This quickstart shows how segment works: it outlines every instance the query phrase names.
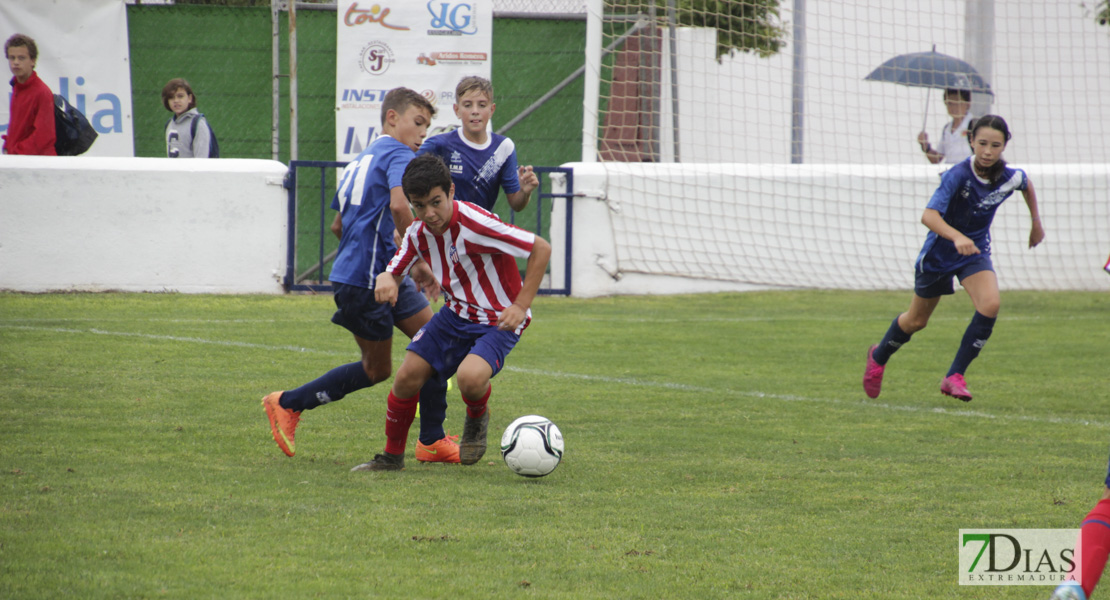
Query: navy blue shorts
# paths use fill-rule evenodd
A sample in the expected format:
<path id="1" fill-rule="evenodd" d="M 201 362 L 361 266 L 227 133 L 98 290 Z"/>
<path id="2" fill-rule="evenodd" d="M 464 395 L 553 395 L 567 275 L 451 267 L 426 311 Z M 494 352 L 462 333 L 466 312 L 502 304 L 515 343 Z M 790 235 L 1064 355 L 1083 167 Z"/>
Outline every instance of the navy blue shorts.
<path id="1" fill-rule="evenodd" d="M 374 290 L 341 283 L 333 282 L 334 300 L 338 309 L 332 317 L 332 322 L 345 328 L 360 338 L 371 341 L 382 341 L 392 339 L 394 323 L 417 314 L 430 304 L 417 289 L 414 283 L 409 277 L 404 277 L 399 286 L 397 303 L 393 307 L 388 303 L 378 303 L 375 299 Z"/>
<path id="2" fill-rule="evenodd" d="M 958 278 L 961 282 L 967 277 L 982 271 L 994 271 L 992 261 L 989 254 L 980 254 L 974 259 L 957 270 L 939 273 L 933 272 L 923 272 L 918 269 L 915 273 L 915 294 L 922 298 L 933 298 L 944 295 L 954 294 L 953 277 Z"/>
<path id="3" fill-rule="evenodd" d="M 512 331 L 501 331 L 494 325 L 473 323 L 458 316 L 445 305 L 432 318 L 413 338 L 407 348 L 427 361 L 440 377 L 445 379 L 454 375 L 464 358 L 470 354 L 478 355 L 490 365 L 493 372 L 491 376 L 496 376 L 503 367 L 507 356 L 521 337 Z"/>

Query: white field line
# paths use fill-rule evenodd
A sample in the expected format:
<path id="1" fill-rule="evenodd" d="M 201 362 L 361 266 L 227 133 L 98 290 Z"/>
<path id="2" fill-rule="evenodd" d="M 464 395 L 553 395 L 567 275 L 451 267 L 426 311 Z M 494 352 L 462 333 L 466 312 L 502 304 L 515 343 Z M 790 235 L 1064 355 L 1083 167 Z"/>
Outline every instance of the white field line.
<path id="1" fill-rule="evenodd" d="M 131 337 L 154 340 L 195 343 L 228 347 L 236 347 L 265 350 L 272 350 L 307 353 L 350 356 L 352 353 L 344 353 L 293 346 L 278 346 L 235 341 L 213 340 L 201 338 L 126 332 L 114 332 L 94 328 L 86 329 L 77 329 L 50 327 L 41 327 L 0 324 L 0 328 L 33 331 L 42 331 L 56 333 L 105 335 L 123 337 Z"/>
<path id="2" fill-rule="evenodd" d="M 559 379 L 572 379 L 649 388 L 666 389 L 688 393 L 723 395 L 786 402 L 797 402 L 827 404 L 849 407 L 864 407 L 883 410 L 987 420 L 999 422 L 1026 422 L 1069 425 L 1080 425 L 1104 428 L 1110 428 L 1110 423 L 1101 421 L 1035 415 L 998 415 L 976 410 L 898 405 L 857 399 L 848 400 L 835 398 L 769 393 L 752 390 L 736 390 L 728 388 L 713 388 L 679 383 L 654 381 L 635 378 L 580 374 L 511 366 L 507 364 L 506 371 Z M 117 332 L 98 329 L 79 329 L 0 324 L 0 328 L 57 333 L 104 335 L 243 348 L 351 357 L 353 353 L 317 349 L 294 346 L 278 346 L 245 342 L 129 332 Z"/>
<path id="3" fill-rule="evenodd" d="M 527 374 L 557 378 L 576 379 L 633 386 L 667 389 L 700 394 L 726 395 L 740 397 L 772 400 L 784 402 L 802 402 L 838 405 L 848 407 L 860 406 L 884 410 L 991 420 L 1001 422 L 1010 421 L 1093 426 L 1097 427 L 1110 428 L 1110 423 L 1091 420 L 1042 416 L 1014 415 L 996 415 L 980 411 L 939 407 L 924 407 L 899 405 L 856 399 L 849 400 L 770 393 L 751 390 L 737 390 L 726 388 L 713 388 L 676 383 L 639 380 L 641 379 L 576 374 L 506 366 L 506 370 Z"/>
<path id="4" fill-rule="evenodd" d="M 569 315 L 565 317 L 546 315 L 542 323 L 557 322 L 561 320 L 633 323 L 756 323 L 812 321 L 833 322 L 851 322 L 878 323 L 880 328 L 890 323 L 888 318 L 898 314 L 900 309 L 894 306 L 889 313 L 875 317 L 839 317 L 833 316 L 796 314 L 767 317 L 702 317 L 694 316 L 678 317 L 615 315 L 599 316 Z M 327 312 L 318 316 L 296 318 L 236 319 L 168 318 L 143 318 L 143 322 L 156 323 L 235 324 L 299 323 L 320 323 L 331 315 Z M 56 323 L 62 321 L 73 323 L 90 322 L 122 322 L 133 323 L 137 319 L 129 317 L 71 317 L 62 319 L 45 317 L 39 318 L 0 319 L 0 327 L 20 325 L 33 325 L 38 322 Z M 1080 315 L 1053 315 L 1049 317 L 1034 315 L 1022 315 L 1008 316 L 1003 313 L 1001 320 L 1021 322 L 1039 322 L 1047 319 L 1071 321 L 1104 320 L 1103 316 L 1094 314 Z M 971 319 L 969 315 L 934 315 L 929 321 L 944 321 L 965 322 Z"/>

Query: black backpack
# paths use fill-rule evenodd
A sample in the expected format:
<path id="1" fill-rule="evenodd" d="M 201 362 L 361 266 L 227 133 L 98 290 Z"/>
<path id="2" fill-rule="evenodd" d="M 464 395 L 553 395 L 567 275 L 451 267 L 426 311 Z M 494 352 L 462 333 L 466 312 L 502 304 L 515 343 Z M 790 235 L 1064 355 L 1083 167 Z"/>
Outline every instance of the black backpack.
<path id="1" fill-rule="evenodd" d="M 68 103 L 62 95 L 53 94 L 54 103 L 56 138 L 55 146 L 56 154 L 60 156 L 74 156 L 79 155 L 87 151 L 99 135 L 86 118 L 84 114 Z"/>
<path id="2" fill-rule="evenodd" d="M 220 154 L 219 145 L 214 132 L 210 126 L 208 127 L 209 135 L 209 158 L 219 158 Z M 190 127 L 191 138 L 195 141 L 197 128 L 200 119 L 205 116 L 203 113 L 199 113 L 192 119 Z M 171 117 L 169 121 L 167 121 L 167 126 L 173 121 L 174 117 Z"/>
<path id="3" fill-rule="evenodd" d="M 212 128 L 209 125 L 208 129 L 209 133 L 209 158 L 219 158 L 220 154 L 218 141 Z M 191 123 L 191 135 L 193 139 L 195 139 L 198 122 L 205 115 L 202 113 L 198 113 Z"/>

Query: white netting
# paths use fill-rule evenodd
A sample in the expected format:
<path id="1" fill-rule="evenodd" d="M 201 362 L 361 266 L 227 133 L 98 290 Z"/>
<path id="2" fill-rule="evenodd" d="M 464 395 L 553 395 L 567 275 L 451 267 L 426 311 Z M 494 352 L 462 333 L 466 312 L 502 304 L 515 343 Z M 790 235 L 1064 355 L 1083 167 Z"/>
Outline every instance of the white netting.
<path id="1" fill-rule="evenodd" d="M 529 14 L 552 15 L 584 15 L 586 11 L 586 0 L 493 0 L 493 8 L 495 16 L 501 14 Z"/>
<path id="2" fill-rule="evenodd" d="M 601 46 L 613 50 L 593 66 L 600 75 L 600 103 L 585 110 L 598 116 L 596 155 L 583 157 L 609 163 L 670 163 L 615 166 L 605 188 L 612 212 L 618 271 L 815 287 L 906 287 L 912 278 L 911 263 L 926 233 L 918 219 L 945 165 L 930 166 L 916 139 L 923 126 L 933 147 L 940 143 L 941 128 L 950 122 L 940 90 L 864 79 L 891 57 L 933 50 L 974 64 L 995 95 L 973 94 L 972 112 L 1002 114 L 1014 134 L 1005 159 L 1026 168 L 1037 189 L 1048 238 L 1034 253 L 1023 249 L 1030 222 L 1020 194 L 1010 199 L 995 221 L 995 259 L 1004 287 L 1108 289 L 1101 267 L 1110 251 L 1110 223 L 1106 199 L 1110 190 L 1110 26 L 1100 25 L 1090 4 L 1052 0 L 855 0 L 812 2 L 675 0 L 673 13 L 665 0 L 608 0 L 604 3 Z"/>

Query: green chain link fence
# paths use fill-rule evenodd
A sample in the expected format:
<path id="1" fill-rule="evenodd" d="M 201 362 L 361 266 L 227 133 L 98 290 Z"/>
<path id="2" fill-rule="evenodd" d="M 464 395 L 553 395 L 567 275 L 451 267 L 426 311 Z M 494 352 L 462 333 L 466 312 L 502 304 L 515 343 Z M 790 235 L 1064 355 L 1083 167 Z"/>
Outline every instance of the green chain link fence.
<path id="1" fill-rule="evenodd" d="M 270 8 L 199 5 L 129 5 L 128 10 L 136 156 L 157 157 L 165 156 L 164 126 L 172 114 L 162 106 L 160 91 L 167 81 L 178 76 L 188 79 L 196 95 L 199 111 L 205 113 L 219 141 L 222 158 L 272 158 L 272 25 Z M 495 13 L 492 68 L 497 108 L 493 124 L 496 131 L 582 66 L 585 41 L 584 19 L 498 18 Z M 297 10 L 298 120 L 298 160 L 335 161 L 336 14 L 333 9 Z M 521 165 L 554 166 L 580 159 L 583 85 L 579 77 L 506 133 L 515 141 Z M 317 262 L 319 247 L 319 175 L 305 172 L 298 177 L 298 225 L 295 273 L 302 273 Z M 289 162 L 289 79 L 280 77 L 279 161 Z M 289 73 L 287 14 L 280 14 L 280 72 Z M 536 222 L 535 202 L 515 220 L 524 226 Z M 326 198 L 334 193 L 337 173 L 333 169 L 325 174 Z M 328 233 L 325 237 L 326 252 L 333 250 L 338 242 Z M 544 230 L 550 219 L 543 215 Z"/>

